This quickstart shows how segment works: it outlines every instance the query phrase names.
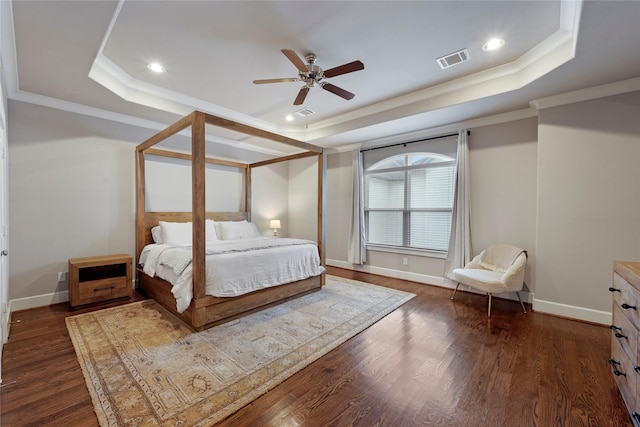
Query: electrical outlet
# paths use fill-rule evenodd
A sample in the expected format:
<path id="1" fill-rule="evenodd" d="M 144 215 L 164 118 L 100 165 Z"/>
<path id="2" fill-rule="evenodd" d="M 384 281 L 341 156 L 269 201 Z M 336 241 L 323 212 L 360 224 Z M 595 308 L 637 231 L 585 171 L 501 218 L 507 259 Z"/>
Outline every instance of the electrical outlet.
<path id="1" fill-rule="evenodd" d="M 408 263 L 408 258 L 406 257 L 404 257 L 402 261 L 402 263 L 404 266 L 408 266 L 409 262 Z"/>
<path id="2" fill-rule="evenodd" d="M 67 280 L 67 272 L 58 272 L 58 282 L 63 282 Z"/>

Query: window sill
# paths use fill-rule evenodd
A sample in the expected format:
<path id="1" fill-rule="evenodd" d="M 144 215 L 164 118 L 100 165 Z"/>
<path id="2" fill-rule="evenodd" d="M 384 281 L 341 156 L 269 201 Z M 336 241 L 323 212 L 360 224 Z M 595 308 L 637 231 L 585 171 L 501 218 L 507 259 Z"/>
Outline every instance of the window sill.
<path id="1" fill-rule="evenodd" d="M 407 255 L 426 257 L 442 259 L 446 259 L 447 255 L 447 252 L 441 251 L 427 250 L 410 248 L 406 248 L 373 244 L 367 244 L 366 249 L 372 251 L 379 252 L 383 252 Z"/>

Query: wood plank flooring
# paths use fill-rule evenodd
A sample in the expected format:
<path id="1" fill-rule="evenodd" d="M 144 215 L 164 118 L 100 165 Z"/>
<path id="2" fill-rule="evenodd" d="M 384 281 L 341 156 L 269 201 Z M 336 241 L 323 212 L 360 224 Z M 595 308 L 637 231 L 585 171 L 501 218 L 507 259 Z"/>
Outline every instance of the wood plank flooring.
<path id="1" fill-rule="evenodd" d="M 486 318 L 486 298 L 480 295 L 458 292 L 455 301 L 450 300 L 451 290 L 335 268 L 328 268 L 328 273 L 415 293 L 416 297 L 382 320 L 312 364 L 222 422 L 220 426 L 521 426 L 633 426 L 616 387 L 607 362 L 610 352 L 610 332 L 608 328 L 530 312 L 523 315 L 519 303 L 494 298 L 491 320 Z M 66 316 L 90 310 L 70 311 L 67 303 L 15 313 L 10 338 L 4 347 L 2 374 L 5 386 L 0 391 L 0 423 L 3 427 L 24 426 L 97 426 L 98 422 L 64 322 Z"/>

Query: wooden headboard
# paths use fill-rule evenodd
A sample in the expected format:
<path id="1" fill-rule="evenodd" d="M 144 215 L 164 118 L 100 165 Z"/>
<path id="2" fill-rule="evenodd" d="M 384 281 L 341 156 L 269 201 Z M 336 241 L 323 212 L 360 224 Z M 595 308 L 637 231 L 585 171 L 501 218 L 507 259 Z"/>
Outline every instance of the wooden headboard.
<path id="1" fill-rule="evenodd" d="M 143 243 L 141 247 L 136 248 L 138 256 L 138 258 L 145 245 L 154 243 L 151 234 L 151 229 L 159 224 L 159 221 L 178 222 L 188 222 L 192 220 L 192 212 L 145 212 L 142 227 L 144 235 Z M 206 218 L 216 221 L 236 221 L 247 220 L 248 216 L 247 212 L 206 212 Z"/>

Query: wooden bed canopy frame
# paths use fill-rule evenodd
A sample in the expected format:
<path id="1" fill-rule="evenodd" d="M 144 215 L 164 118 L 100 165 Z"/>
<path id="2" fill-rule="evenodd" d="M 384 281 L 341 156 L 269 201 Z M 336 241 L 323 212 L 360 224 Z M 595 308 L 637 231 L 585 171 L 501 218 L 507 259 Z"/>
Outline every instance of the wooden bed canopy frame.
<path id="1" fill-rule="evenodd" d="M 317 146 L 198 111 L 194 111 L 140 144 L 136 148 L 136 270 L 139 289 L 180 318 L 192 328 L 199 331 L 292 297 L 320 289 L 325 283 L 324 274 L 299 281 L 260 290 L 236 297 L 215 297 L 205 295 L 206 263 L 205 219 L 224 221 L 251 220 L 251 173 L 253 168 L 290 160 L 316 156 L 318 164 L 318 179 L 317 242 L 321 265 L 325 266 L 325 219 L 324 194 L 325 172 L 322 147 Z M 158 225 L 159 221 L 192 222 L 193 256 L 192 260 L 193 280 L 193 297 L 189 308 L 181 314 L 177 312 L 175 299 L 171 293 L 171 284 L 163 279 L 146 275 L 138 265 L 142 249 L 148 244 L 153 243 L 151 228 Z M 192 212 L 147 212 L 145 196 L 145 154 L 192 161 Z M 304 152 L 250 164 L 212 158 L 205 155 L 205 128 L 207 124 L 304 149 Z M 207 163 L 236 167 L 244 170 L 245 178 L 244 192 L 245 212 L 206 212 L 205 169 Z M 191 129 L 191 154 L 151 148 L 157 144 L 186 129 Z"/>

